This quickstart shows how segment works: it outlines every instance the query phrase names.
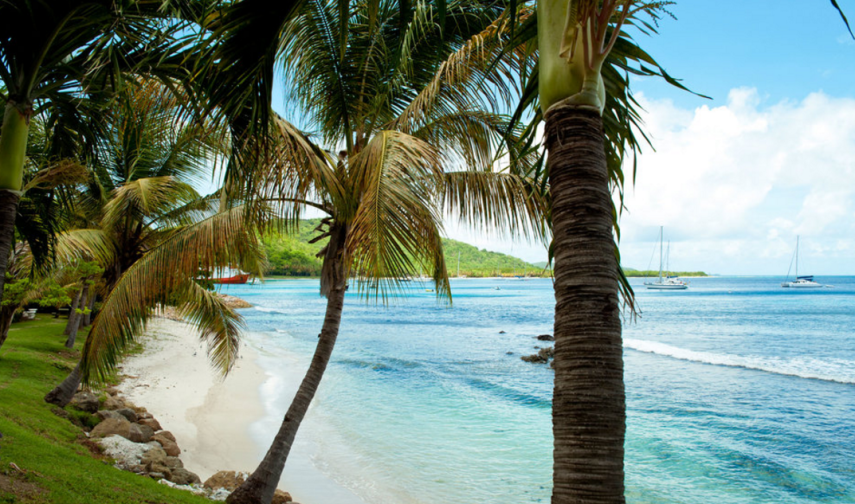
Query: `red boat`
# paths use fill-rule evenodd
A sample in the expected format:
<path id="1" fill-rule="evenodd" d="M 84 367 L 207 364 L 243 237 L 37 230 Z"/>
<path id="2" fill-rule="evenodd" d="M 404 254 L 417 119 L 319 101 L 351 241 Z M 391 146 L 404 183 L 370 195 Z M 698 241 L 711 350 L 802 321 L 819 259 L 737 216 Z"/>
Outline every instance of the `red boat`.
<path id="1" fill-rule="evenodd" d="M 217 278 L 212 278 L 210 281 L 216 284 L 246 284 L 251 274 L 239 274 L 231 277 Z"/>

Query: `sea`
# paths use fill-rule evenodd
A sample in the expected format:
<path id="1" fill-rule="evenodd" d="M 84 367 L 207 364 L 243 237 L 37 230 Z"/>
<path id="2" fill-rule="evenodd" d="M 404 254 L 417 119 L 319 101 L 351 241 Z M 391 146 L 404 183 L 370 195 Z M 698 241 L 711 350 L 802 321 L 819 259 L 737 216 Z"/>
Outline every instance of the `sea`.
<path id="1" fill-rule="evenodd" d="M 707 503 L 855 503 L 855 277 L 817 277 L 817 281 L 834 286 L 810 291 L 780 288 L 782 277 L 693 277 L 687 291 L 645 290 L 642 279 L 631 279 L 639 314 L 625 314 L 623 334 L 627 398 L 626 493 L 628 503 L 686 504 Z M 535 337 L 552 333 L 554 302 L 551 279 L 452 279 L 452 303 L 437 299 L 430 286 L 411 281 L 406 294 L 384 303 L 347 292 L 338 342 L 320 388 L 298 435 L 296 448 L 310 469 L 288 462 L 285 479 L 311 481 L 310 472 L 334 482 L 338 490 L 312 504 L 549 503 L 552 467 L 551 400 L 554 372 L 546 365 L 523 362 L 520 358 L 550 344 Z M 224 292 L 247 299 L 255 307 L 241 311 L 247 323 L 246 342 L 261 350 L 259 361 L 269 376 L 261 391 L 267 414 L 250 429 L 260 446 L 269 444 L 295 391 L 293 386 L 309 365 L 326 308 L 316 280 L 271 280 L 260 284 L 225 287 Z"/>

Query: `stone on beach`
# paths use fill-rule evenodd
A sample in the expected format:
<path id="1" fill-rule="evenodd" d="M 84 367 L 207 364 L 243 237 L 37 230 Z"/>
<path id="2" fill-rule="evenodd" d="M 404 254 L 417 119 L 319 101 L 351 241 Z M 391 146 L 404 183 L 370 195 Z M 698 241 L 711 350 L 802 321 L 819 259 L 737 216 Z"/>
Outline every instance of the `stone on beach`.
<path id="1" fill-rule="evenodd" d="M 129 408 L 121 408 L 114 411 L 121 415 L 131 422 L 137 422 L 138 418 L 136 412 Z"/>
<path id="2" fill-rule="evenodd" d="M 87 391 L 76 392 L 71 401 L 71 406 L 79 410 L 90 413 L 97 413 L 99 406 L 99 401 L 97 396 L 91 392 Z"/>
<path id="3" fill-rule="evenodd" d="M 135 466 L 141 465 L 141 461 L 147 452 L 151 450 L 151 446 L 139 443 L 135 443 L 119 435 L 112 434 L 95 441 L 104 449 L 104 454 L 116 460 L 117 465 L 123 468 L 131 469 Z"/>

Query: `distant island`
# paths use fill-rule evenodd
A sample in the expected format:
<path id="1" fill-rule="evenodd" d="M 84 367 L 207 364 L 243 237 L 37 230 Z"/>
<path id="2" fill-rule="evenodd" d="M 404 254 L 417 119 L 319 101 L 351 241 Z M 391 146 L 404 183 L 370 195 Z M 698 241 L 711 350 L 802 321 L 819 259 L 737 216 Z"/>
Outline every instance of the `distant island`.
<path id="1" fill-rule="evenodd" d="M 638 270 L 631 268 L 623 267 L 624 274 L 628 277 L 658 277 L 660 271 L 656 270 Z M 663 271 L 663 275 L 686 277 L 706 277 L 711 276 L 702 271 L 687 272 L 675 271 L 668 271 L 667 273 Z"/>
<path id="2" fill-rule="evenodd" d="M 298 233 L 264 236 L 263 241 L 268 260 L 268 267 L 264 275 L 275 277 L 320 277 L 321 261 L 316 255 L 326 243 L 326 239 L 310 244 L 309 241 L 319 234 L 313 230 L 320 224 L 320 219 L 302 220 Z M 458 257 L 459 259 L 459 277 L 488 277 L 505 276 L 550 277 L 552 272 L 545 268 L 546 263 L 531 264 L 510 255 L 484 250 L 460 241 L 449 239 L 443 239 L 447 271 L 450 277 L 458 277 Z M 412 274 L 417 277 L 420 272 L 416 271 Z"/>

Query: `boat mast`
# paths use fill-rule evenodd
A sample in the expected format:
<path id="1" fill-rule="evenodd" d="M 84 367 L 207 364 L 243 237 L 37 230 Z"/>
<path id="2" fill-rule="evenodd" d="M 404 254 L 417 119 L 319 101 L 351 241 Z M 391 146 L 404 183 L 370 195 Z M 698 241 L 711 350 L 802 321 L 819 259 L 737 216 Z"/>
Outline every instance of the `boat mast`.
<path id="1" fill-rule="evenodd" d="M 659 279 L 659 283 L 662 283 L 663 259 L 663 234 L 664 226 L 660 226 L 660 256 Z"/>

